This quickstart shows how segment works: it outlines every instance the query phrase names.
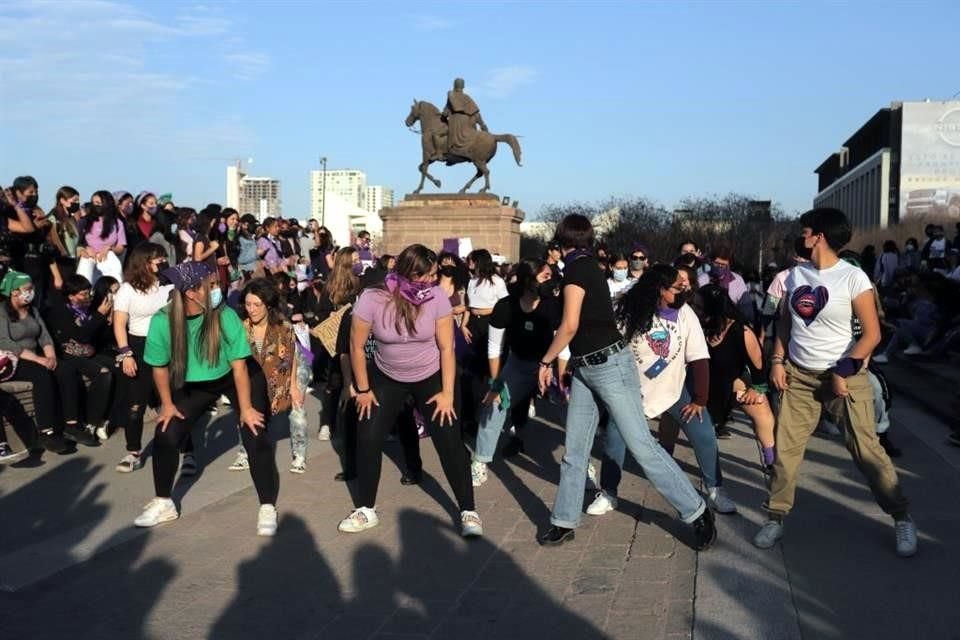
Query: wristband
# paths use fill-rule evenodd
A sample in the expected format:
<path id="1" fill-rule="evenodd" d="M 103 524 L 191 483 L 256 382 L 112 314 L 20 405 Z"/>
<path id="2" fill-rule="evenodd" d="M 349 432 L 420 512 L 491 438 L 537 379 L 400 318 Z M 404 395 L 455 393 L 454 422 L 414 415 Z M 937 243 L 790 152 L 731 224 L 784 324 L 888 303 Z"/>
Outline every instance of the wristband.
<path id="1" fill-rule="evenodd" d="M 842 377 L 847 378 L 857 374 L 861 370 L 864 360 L 847 357 L 839 360 L 834 368 L 833 373 Z"/>
<path id="2" fill-rule="evenodd" d="M 126 347 L 119 347 L 117 350 L 118 354 L 125 354 L 132 353 L 132 348 L 128 346 L 124 346 Z"/>
<path id="3" fill-rule="evenodd" d="M 767 394 L 769 391 L 769 386 L 765 383 L 760 384 L 751 384 L 750 388 L 759 393 L 763 394 Z"/>
<path id="4" fill-rule="evenodd" d="M 361 390 L 357 387 L 355 383 L 351 382 L 351 385 L 355 393 L 355 394 L 360 395 L 371 392 L 371 388 L 369 386 L 366 390 Z"/>
<path id="5" fill-rule="evenodd" d="M 542 368 L 548 368 L 552 366 L 552 362 L 549 362 L 539 361 L 539 366 Z"/>

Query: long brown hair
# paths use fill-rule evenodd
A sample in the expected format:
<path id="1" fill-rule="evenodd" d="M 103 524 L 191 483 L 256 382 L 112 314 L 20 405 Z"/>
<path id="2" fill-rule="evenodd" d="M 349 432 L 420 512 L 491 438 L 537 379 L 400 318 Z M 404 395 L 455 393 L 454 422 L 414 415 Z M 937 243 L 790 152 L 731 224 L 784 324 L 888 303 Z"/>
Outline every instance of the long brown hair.
<path id="1" fill-rule="evenodd" d="M 338 307 L 354 297 L 360 287 L 359 279 L 353 272 L 353 258 L 357 251 L 352 247 L 345 247 L 338 250 L 335 255 L 334 263 L 323 291 L 330 299 L 333 304 Z"/>
<path id="2" fill-rule="evenodd" d="M 167 257 L 165 249 L 160 245 L 150 242 L 145 242 L 136 246 L 130 254 L 127 265 L 124 271 L 124 281 L 129 283 L 136 291 L 146 293 L 158 282 L 158 277 L 151 269 L 151 263 L 154 259 Z"/>
<path id="3" fill-rule="evenodd" d="M 184 292 L 174 289 L 168 309 L 168 316 L 170 329 L 171 351 L 169 364 L 171 385 L 173 389 L 180 389 L 185 381 L 188 343 L 187 317 L 185 309 L 187 300 Z M 210 308 L 208 295 L 210 288 L 209 277 L 191 290 L 200 292 L 202 296 L 202 321 L 196 344 L 198 359 L 212 365 L 218 361 L 221 348 L 221 312 L 225 305 L 221 304 L 215 309 Z"/>
<path id="4" fill-rule="evenodd" d="M 400 276 L 412 281 L 430 273 L 437 262 L 437 254 L 421 244 L 413 244 L 404 249 L 397 257 L 395 272 Z M 394 322 L 396 333 L 401 334 L 404 327 L 408 336 L 416 335 L 416 321 L 420 311 L 420 307 L 413 305 L 401 296 L 398 288 L 391 295 L 390 303 L 384 308 L 384 314 L 392 306 L 394 310 Z"/>

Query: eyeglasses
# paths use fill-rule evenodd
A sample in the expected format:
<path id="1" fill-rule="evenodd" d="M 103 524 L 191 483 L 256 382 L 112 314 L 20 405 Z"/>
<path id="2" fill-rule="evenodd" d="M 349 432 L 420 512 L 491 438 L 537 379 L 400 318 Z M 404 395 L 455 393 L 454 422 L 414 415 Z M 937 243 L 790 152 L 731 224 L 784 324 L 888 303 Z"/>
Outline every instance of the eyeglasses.
<path id="1" fill-rule="evenodd" d="M 681 285 L 674 285 L 669 288 L 669 290 L 676 294 L 679 294 L 685 292 L 687 288 L 685 286 Z"/>
<path id="2" fill-rule="evenodd" d="M 632 259 L 645 261 L 648 258 L 644 255 L 638 255 L 636 254 L 631 256 Z"/>

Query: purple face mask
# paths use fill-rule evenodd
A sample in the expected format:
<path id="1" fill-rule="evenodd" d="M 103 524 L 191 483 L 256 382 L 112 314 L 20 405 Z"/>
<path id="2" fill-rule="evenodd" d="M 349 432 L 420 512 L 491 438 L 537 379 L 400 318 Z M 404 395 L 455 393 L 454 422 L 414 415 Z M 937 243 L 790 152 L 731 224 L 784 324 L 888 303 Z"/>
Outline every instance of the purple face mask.
<path id="1" fill-rule="evenodd" d="M 432 299 L 433 295 L 432 289 L 436 284 L 432 282 L 426 282 L 412 281 L 393 272 L 388 274 L 385 279 L 385 283 L 387 290 L 391 293 L 398 291 L 401 296 L 413 305 L 418 306 Z"/>
<path id="2" fill-rule="evenodd" d="M 218 226 L 218 230 L 221 234 L 225 233 L 227 229 L 227 225 L 225 223 L 221 222 Z"/>

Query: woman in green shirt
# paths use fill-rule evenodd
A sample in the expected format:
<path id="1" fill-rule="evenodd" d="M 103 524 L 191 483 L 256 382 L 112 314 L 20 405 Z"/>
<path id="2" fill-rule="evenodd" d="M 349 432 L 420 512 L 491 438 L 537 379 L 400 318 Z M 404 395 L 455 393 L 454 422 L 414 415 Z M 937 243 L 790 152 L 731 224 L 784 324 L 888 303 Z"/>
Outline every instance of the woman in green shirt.
<path id="1" fill-rule="evenodd" d="M 227 396 L 234 411 L 239 411 L 243 444 L 249 456 L 251 475 L 261 503 L 257 526 L 258 535 L 271 536 L 276 532 L 277 518 L 275 506 L 279 481 L 273 448 L 266 431 L 265 415 L 269 415 L 266 381 L 261 369 L 252 358 L 245 329 L 236 313 L 224 304 L 217 273 L 207 263 L 187 262 L 161 272 L 174 286 L 170 304 L 151 318 L 144 353 L 144 362 L 153 367 L 153 378 L 161 403 L 154 438 L 153 467 L 156 496 L 135 521 L 135 526 L 150 527 L 176 519 L 179 514 L 170 498 L 179 461 L 179 452 L 192 427 L 215 403 L 222 394 Z"/>

